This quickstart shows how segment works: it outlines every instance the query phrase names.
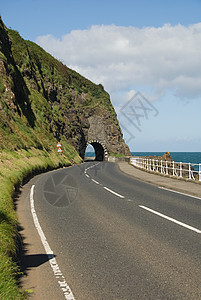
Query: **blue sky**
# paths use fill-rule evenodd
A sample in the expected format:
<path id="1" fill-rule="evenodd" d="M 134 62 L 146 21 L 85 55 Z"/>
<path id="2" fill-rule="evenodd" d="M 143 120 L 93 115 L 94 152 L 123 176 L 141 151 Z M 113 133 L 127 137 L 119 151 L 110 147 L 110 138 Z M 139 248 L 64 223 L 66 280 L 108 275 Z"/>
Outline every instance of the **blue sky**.
<path id="1" fill-rule="evenodd" d="M 111 96 L 111 100 L 118 114 L 119 121 L 122 125 L 125 139 L 132 151 L 201 151 L 201 138 L 200 134 L 201 122 L 200 114 L 201 110 L 201 19 L 201 0 L 184 1 L 128 0 L 121 1 L 71 0 L 44 1 L 38 0 L 8 0 L 1 4 L 1 15 L 6 26 L 19 31 L 22 37 L 36 42 L 56 57 L 91 80 L 97 83 L 102 83 Z M 133 98 L 139 90 L 146 100 Z M 133 100 L 126 111 L 121 109 L 132 98 Z M 141 110 L 139 105 L 146 105 L 148 115 Z M 155 117 L 154 108 L 159 112 Z M 129 123 L 132 118 L 133 123 Z"/>
<path id="2" fill-rule="evenodd" d="M 159 0 L 83 0 L 41 0 L 11 0 L 7 1 L 2 1 L 0 10 L 4 21 L 8 27 L 18 30 L 25 39 L 35 40 L 39 35 L 52 34 L 58 38 L 74 29 L 84 29 L 88 28 L 92 25 L 109 25 L 114 24 L 118 26 L 133 26 L 140 27 L 152 26 L 157 27 L 167 23 L 174 25 L 180 23 L 184 25 L 194 24 L 200 22 L 201 4 L 201 0 L 171 0 L 167 1 Z"/>

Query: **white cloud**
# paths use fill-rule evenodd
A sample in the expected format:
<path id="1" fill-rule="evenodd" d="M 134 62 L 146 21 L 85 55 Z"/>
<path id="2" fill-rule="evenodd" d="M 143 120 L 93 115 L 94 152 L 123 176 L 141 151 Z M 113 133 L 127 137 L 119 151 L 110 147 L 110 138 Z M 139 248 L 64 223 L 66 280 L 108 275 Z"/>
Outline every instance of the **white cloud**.
<path id="1" fill-rule="evenodd" d="M 121 27 L 113 25 L 92 26 L 91 28 L 84 30 L 75 30 L 58 39 L 51 35 L 41 36 L 37 38 L 36 42 L 46 50 L 57 58 L 61 59 L 64 63 L 96 83 L 102 83 L 109 92 L 114 92 L 131 88 L 135 88 L 135 86 L 145 86 L 150 87 L 155 91 L 155 95 L 161 95 L 168 90 L 172 90 L 180 97 L 196 98 L 201 95 L 201 22 L 187 27 L 182 25 L 172 26 L 167 24 L 159 28 L 147 27 L 141 29 L 134 27 Z"/>

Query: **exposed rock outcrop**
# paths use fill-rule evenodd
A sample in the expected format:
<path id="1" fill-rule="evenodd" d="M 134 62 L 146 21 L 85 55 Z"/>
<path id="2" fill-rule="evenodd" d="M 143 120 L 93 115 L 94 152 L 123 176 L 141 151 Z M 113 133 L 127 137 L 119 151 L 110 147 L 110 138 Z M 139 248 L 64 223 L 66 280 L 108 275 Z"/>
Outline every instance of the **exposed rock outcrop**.
<path id="1" fill-rule="evenodd" d="M 166 152 L 161 156 L 155 156 L 157 155 L 151 156 L 145 156 L 147 157 L 142 156 L 145 158 L 157 160 L 162 161 L 160 160 L 165 161 L 173 161 L 171 154 L 167 151 L 168 152 Z"/>
<path id="2" fill-rule="evenodd" d="M 152 156 L 148 156 L 144 157 L 143 155 L 143 158 L 150 159 L 157 161 L 158 161 L 158 168 L 160 172 L 161 170 L 161 163 L 160 163 L 162 160 L 162 166 L 166 168 L 168 168 L 168 174 L 170 175 L 179 176 L 180 172 L 182 172 L 182 176 L 188 178 L 189 178 L 189 165 L 184 163 L 172 162 L 174 161 L 170 153 L 168 151 L 164 153 L 163 156 L 155 156 L 157 155 Z M 191 176 L 198 178 L 198 174 L 191 165 L 190 168 L 191 172 L 192 170 L 192 174 Z M 151 169 L 153 169 L 153 166 L 151 166 Z M 174 167 L 173 164 L 173 163 L 174 163 Z"/>

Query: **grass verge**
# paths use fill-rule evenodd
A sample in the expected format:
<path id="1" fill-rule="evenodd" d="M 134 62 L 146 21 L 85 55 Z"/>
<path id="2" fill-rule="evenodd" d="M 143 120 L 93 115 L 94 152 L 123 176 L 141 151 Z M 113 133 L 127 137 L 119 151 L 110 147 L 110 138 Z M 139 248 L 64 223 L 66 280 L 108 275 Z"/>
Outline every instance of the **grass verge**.
<path id="1" fill-rule="evenodd" d="M 111 158 L 112 157 L 121 158 L 125 157 L 125 155 L 118 153 L 110 153 Z"/>
<path id="2" fill-rule="evenodd" d="M 14 209 L 13 196 L 16 189 L 23 183 L 24 179 L 33 176 L 38 173 L 64 166 L 68 166 L 72 164 L 81 162 L 79 155 L 75 153 L 72 153 L 67 156 L 61 156 L 56 153 L 32 148 L 33 149 L 14 151 L 4 151 L 0 153 L 0 300 L 17 299 L 26 299 L 27 293 L 19 288 L 18 284 L 18 280 L 20 269 L 16 262 L 18 249 L 17 248 L 17 240 L 18 234 L 17 227 L 18 223 L 17 219 L 17 215 Z"/>

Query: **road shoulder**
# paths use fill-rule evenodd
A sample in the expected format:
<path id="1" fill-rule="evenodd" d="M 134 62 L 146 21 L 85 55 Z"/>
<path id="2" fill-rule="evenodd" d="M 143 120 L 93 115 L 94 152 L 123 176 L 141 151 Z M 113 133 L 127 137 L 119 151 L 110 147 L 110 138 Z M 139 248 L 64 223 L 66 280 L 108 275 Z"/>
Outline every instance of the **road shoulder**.
<path id="1" fill-rule="evenodd" d="M 34 184 L 41 175 L 38 175 L 32 179 L 28 183 L 24 185 L 18 198 L 16 202 L 17 211 L 19 224 L 21 240 L 21 248 L 20 259 L 21 267 L 23 274 L 21 277 L 20 284 L 23 290 L 30 290 L 31 292 L 29 295 L 30 299 L 38 300 L 43 299 L 49 299 L 51 300 L 60 298 L 61 299 L 63 298 L 50 266 L 48 257 L 43 246 L 40 238 L 34 224 L 31 212 L 30 205 L 30 192 L 32 184 Z"/>
<path id="2" fill-rule="evenodd" d="M 120 170 L 121 171 L 127 175 L 128 175 L 137 179 L 154 185 L 160 187 L 184 193 L 201 198 L 201 184 L 187 181 L 180 180 L 176 178 L 170 178 L 165 176 L 149 173 L 145 171 L 139 169 L 133 166 L 126 162 L 117 162 L 117 164 Z"/>

